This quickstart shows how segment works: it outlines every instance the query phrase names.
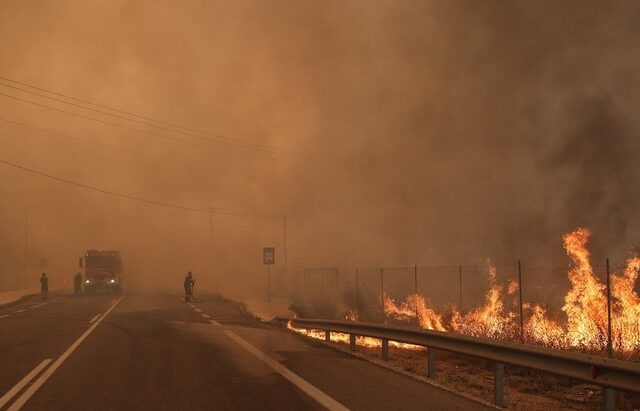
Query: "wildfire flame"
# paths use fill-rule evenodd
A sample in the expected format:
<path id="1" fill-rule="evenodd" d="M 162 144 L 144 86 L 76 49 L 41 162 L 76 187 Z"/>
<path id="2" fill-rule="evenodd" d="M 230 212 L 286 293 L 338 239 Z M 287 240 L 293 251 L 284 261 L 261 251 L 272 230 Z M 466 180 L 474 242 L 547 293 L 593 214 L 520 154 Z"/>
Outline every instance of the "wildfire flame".
<path id="1" fill-rule="evenodd" d="M 441 331 L 446 331 L 443 325 L 442 317 L 431 308 L 429 308 L 424 297 L 418 294 L 412 294 L 398 304 L 391 298 L 387 295 L 383 296 L 385 315 L 401 321 L 411 322 L 415 322 L 416 318 L 421 328 L 425 329 Z"/>
<path id="2" fill-rule="evenodd" d="M 562 311 L 566 317 L 566 322 L 561 323 L 548 317 L 546 308 L 538 304 L 525 303 L 523 307 L 528 316 L 523 325 L 523 336 L 526 342 L 557 348 L 573 348 L 591 350 L 601 350 L 608 345 L 608 317 L 606 287 L 593 271 L 587 246 L 592 231 L 585 228 L 580 228 L 563 236 L 563 244 L 571 262 L 568 274 L 571 286 L 565 296 Z M 442 331 L 451 331 L 468 335 L 505 340 L 514 340 L 520 337 L 518 313 L 505 308 L 505 290 L 508 297 L 518 292 L 518 283 L 512 279 L 508 281 L 506 287 L 498 282 L 496 267 L 487 262 L 487 270 L 489 286 L 484 305 L 463 314 L 454 308 L 448 325 L 442 316 L 429 306 L 423 295 L 411 294 L 398 303 L 387 295 L 383 295 L 385 318 L 417 324 L 424 329 Z M 611 275 L 611 315 L 612 343 L 614 350 L 621 352 L 640 352 L 640 298 L 634 290 L 640 273 L 640 257 L 634 257 L 628 260 L 624 272 Z M 325 339 L 324 331 L 295 328 L 289 323 L 287 328 L 313 338 Z M 356 344 L 366 347 L 381 347 L 381 340 L 367 337 L 357 337 Z M 349 343 L 349 334 L 331 333 L 331 341 Z M 345 318 L 357 322 L 357 313 L 351 311 Z M 389 342 L 401 348 L 420 348 L 412 345 Z"/>
<path id="3" fill-rule="evenodd" d="M 503 300 L 503 286 L 497 282 L 497 269 L 488 261 L 487 266 L 488 277 L 490 286 L 485 298 L 485 305 L 469 312 L 463 315 L 455 309 L 451 321 L 451 330 L 461 333 L 474 336 L 504 339 L 513 336 L 516 330 L 515 317 L 515 313 L 511 312 L 505 312 Z"/>

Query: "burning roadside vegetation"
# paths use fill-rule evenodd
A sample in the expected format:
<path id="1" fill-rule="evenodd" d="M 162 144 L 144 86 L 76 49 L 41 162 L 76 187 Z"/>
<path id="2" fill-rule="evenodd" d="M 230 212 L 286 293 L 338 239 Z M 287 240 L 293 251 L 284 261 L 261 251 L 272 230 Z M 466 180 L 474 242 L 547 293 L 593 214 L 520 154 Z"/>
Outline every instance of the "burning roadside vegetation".
<path id="1" fill-rule="evenodd" d="M 564 247 L 571 261 L 567 276 L 572 286 L 564 296 L 564 304 L 560 309 L 566 318 L 564 324 L 548 315 L 549 308 L 536 303 L 524 302 L 522 331 L 519 322 L 519 314 L 505 303 L 507 298 L 513 298 L 518 291 L 518 283 L 511 278 L 505 284 L 497 281 L 497 268 L 490 263 L 486 264 L 489 288 L 482 306 L 463 312 L 452 306 L 440 313 L 430 306 L 426 297 L 420 294 L 411 294 L 400 300 L 395 300 L 386 294 L 382 295 L 385 322 L 401 325 L 418 326 L 423 329 L 450 332 L 477 337 L 507 341 L 522 342 L 557 349 L 570 349 L 593 354 L 606 353 L 608 338 L 608 315 L 606 285 L 596 276 L 587 246 L 591 231 L 585 228 L 580 228 L 563 236 Z M 635 290 L 640 270 L 640 257 L 635 256 L 627 260 L 625 270 L 611 275 L 611 340 L 613 352 L 627 360 L 640 360 L 640 298 Z M 341 317 L 357 322 L 360 318 L 352 303 L 346 302 L 347 310 Z M 368 319 L 375 316 L 367 315 Z"/>

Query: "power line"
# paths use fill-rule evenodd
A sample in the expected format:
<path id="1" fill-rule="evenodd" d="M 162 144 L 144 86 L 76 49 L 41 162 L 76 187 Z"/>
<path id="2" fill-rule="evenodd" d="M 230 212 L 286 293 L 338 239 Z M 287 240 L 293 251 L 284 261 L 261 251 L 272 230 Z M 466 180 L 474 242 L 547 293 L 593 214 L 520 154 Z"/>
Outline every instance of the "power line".
<path id="1" fill-rule="evenodd" d="M 31 91 L 26 89 L 6 84 L 0 82 L 0 86 L 6 87 L 58 102 L 98 113 L 137 123 L 142 125 L 159 128 L 159 129 L 211 141 L 221 144 L 231 145 L 239 148 L 255 150 L 266 152 L 272 154 L 279 155 L 286 154 L 277 149 L 246 142 L 247 143 L 239 144 L 231 139 L 222 136 L 214 135 L 215 138 L 209 138 L 196 134 L 196 132 L 186 132 L 167 127 L 154 124 L 150 124 L 147 122 L 129 118 L 124 116 L 111 113 L 104 111 L 91 108 L 85 106 Z M 251 145 L 255 145 L 257 147 L 251 147 Z"/>
<path id="2" fill-rule="evenodd" d="M 93 111 L 146 125 L 159 128 L 173 132 L 185 134 L 199 138 L 213 137 L 215 141 L 247 148 L 259 149 L 274 154 L 281 154 L 298 155 L 310 157 L 310 154 L 300 153 L 295 153 L 289 150 L 235 138 L 228 137 L 217 133 L 213 133 L 166 122 L 140 115 L 127 111 L 117 109 L 49 90 L 26 83 L 17 81 L 6 77 L 0 76 L 0 80 L 8 81 L 17 84 L 70 100 L 97 107 L 135 118 L 135 119 L 128 118 L 123 116 L 98 110 L 78 104 L 44 95 L 18 87 L 6 84 L 0 83 L 0 85 L 18 90 L 45 98 Z M 148 121 L 154 122 L 158 124 L 149 124 Z"/>
<path id="3" fill-rule="evenodd" d="M 0 121 L 34 130 L 68 140 L 81 142 L 87 144 L 94 145 L 98 147 L 102 147 L 117 151 L 121 151 L 129 154 L 148 158 L 165 162 L 171 162 L 178 163 L 180 161 L 169 158 L 165 158 L 148 154 L 143 152 L 128 149 L 95 141 L 74 136 L 72 136 L 47 129 L 7 119 L 0 117 Z M 216 170 L 202 164 L 197 164 L 190 162 L 188 164 L 193 167 L 194 166 L 210 172 L 216 172 Z"/>
<path id="4" fill-rule="evenodd" d="M 72 112 L 53 107 L 40 103 L 18 97 L 2 93 L 0 93 L 0 96 L 9 98 L 44 108 L 76 117 L 92 121 L 119 128 L 126 130 L 161 138 L 211 150 L 216 150 L 216 147 L 175 137 L 172 137 L 123 125 Z M 251 153 L 226 149 L 224 151 L 232 152 L 237 154 L 246 155 L 263 158 L 263 159 L 280 160 L 280 159 L 265 155 L 258 155 L 255 153 Z"/>
<path id="5" fill-rule="evenodd" d="M 0 159 L 0 163 L 20 170 L 28 173 L 33 174 L 63 183 L 107 195 L 148 204 L 158 206 L 186 211 L 209 214 L 238 216 L 268 218 L 285 218 L 280 215 L 262 214 L 246 213 L 222 210 L 206 209 L 208 210 L 167 203 L 119 193 L 103 189 L 55 176 L 23 166 L 4 160 Z"/>

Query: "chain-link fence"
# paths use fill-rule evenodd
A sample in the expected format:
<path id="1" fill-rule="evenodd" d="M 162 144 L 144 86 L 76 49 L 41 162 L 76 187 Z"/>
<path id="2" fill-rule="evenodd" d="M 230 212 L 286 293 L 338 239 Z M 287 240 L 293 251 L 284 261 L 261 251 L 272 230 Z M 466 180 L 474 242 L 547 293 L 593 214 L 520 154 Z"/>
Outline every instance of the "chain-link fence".
<path id="1" fill-rule="evenodd" d="M 559 347 L 575 347 L 592 352 L 608 353 L 609 325 L 611 323 L 612 349 L 618 357 L 638 359 L 640 349 L 640 302 L 635 281 L 626 299 L 634 299 L 623 309 L 619 294 L 611 293 L 611 321 L 607 315 L 607 268 L 605 264 L 592 264 L 592 270 L 600 306 L 597 311 L 597 318 L 593 318 L 596 336 L 589 336 L 590 341 L 575 343 L 582 337 L 566 336 L 569 330 L 567 306 L 575 305 L 574 309 L 589 311 L 578 303 L 568 303 L 567 297 L 572 287 L 569 264 L 563 267 L 521 264 L 517 263 L 493 269 L 471 265 L 374 267 L 362 268 L 306 268 L 297 273 L 296 298 L 307 314 L 328 317 L 357 319 L 361 321 L 382 322 L 390 319 L 390 310 L 394 310 L 411 325 L 421 324 L 419 310 L 429 310 L 441 319 L 443 328 L 455 332 L 454 322 L 484 321 L 479 316 L 499 316 L 509 330 L 505 335 L 505 339 L 519 339 L 524 342 Z M 624 273 L 626 266 L 623 262 L 609 265 L 610 281 Z M 635 320 L 628 318 L 635 311 Z M 585 313 L 587 319 L 595 314 Z M 585 289 L 576 293 L 592 292 Z"/>

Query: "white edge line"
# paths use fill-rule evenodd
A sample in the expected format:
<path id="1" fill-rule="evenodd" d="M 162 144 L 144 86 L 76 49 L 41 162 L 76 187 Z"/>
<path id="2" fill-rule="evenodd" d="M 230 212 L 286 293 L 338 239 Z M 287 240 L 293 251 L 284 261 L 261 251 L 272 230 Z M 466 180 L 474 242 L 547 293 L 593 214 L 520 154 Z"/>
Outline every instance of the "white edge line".
<path id="1" fill-rule="evenodd" d="M 248 351 L 298 388 L 329 410 L 333 410 L 348 411 L 349 409 L 290 370 L 264 353 L 254 346 L 230 330 L 224 330 L 224 333 Z"/>
<path id="2" fill-rule="evenodd" d="M 44 368 L 48 365 L 51 359 L 45 359 L 30 372 L 12 388 L 0 399 L 0 409 L 4 406 L 19 392 L 23 389 L 25 385 L 29 382 Z"/>
<path id="3" fill-rule="evenodd" d="M 126 295 L 123 295 L 115 301 L 107 311 L 68 348 L 31 386 L 9 407 L 7 411 L 16 411 L 21 409 L 26 403 L 47 380 L 78 347 L 93 331 L 109 314 L 115 307 Z"/>
<path id="4" fill-rule="evenodd" d="M 26 311 L 26 309 L 21 309 L 23 310 L 18 310 L 14 312 L 16 313 L 21 313 Z"/>
<path id="5" fill-rule="evenodd" d="M 29 309 L 33 309 L 41 306 L 46 304 L 46 302 L 45 302 L 29 307 Z"/>
<path id="6" fill-rule="evenodd" d="M 101 314 L 99 313 L 97 314 L 88 322 L 92 323 L 97 320 L 100 316 Z"/>

